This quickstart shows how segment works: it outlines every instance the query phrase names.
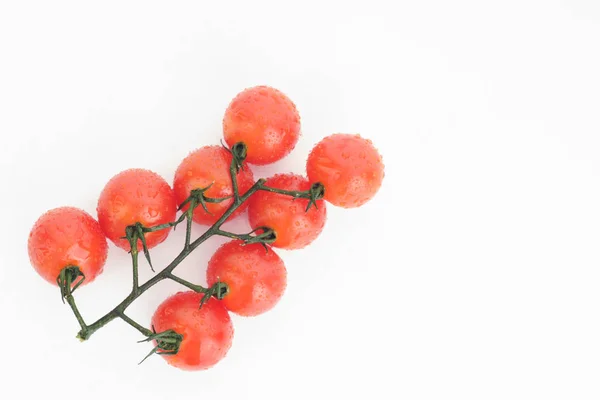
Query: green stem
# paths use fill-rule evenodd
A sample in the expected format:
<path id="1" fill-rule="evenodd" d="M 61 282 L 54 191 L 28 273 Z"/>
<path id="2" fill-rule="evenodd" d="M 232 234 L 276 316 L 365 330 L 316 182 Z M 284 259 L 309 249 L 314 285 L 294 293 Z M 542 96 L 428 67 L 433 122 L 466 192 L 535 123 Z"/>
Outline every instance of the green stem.
<path id="1" fill-rule="evenodd" d="M 308 191 L 293 191 L 275 188 L 271 187 L 263 186 L 259 190 L 275 193 L 281 194 L 293 197 L 294 198 L 310 198 L 310 192 Z"/>
<path id="2" fill-rule="evenodd" d="M 170 274 L 166 277 L 174 281 L 179 283 L 184 286 L 189 288 L 194 291 L 198 293 L 205 293 L 209 290 L 202 286 L 194 284 L 175 275 L 171 274 Z"/>
<path id="3" fill-rule="evenodd" d="M 76 318 L 82 329 L 82 331 L 87 329 L 87 326 L 84 321 L 82 316 L 79 311 L 76 305 L 75 300 L 72 294 L 68 294 L 66 297 L 67 302 L 71 308 Z"/>
<path id="4" fill-rule="evenodd" d="M 130 325 L 146 336 L 150 336 L 154 334 L 153 333 L 152 331 L 144 327 L 123 313 L 119 313 L 118 315 L 122 320 Z"/>
<path id="5" fill-rule="evenodd" d="M 270 187 L 265 186 L 263 185 L 260 190 L 261 190 L 293 197 L 294 199 L 298 198 L 302 198 L 309 199 L 306 208 L 306 212 L 308 212 L 312 205 L 313 206 L 318 209 L 317 201 L 323 199 L 325 192 L 325 188 L 321 182 L 315 182 L 310 186 L 309 190 L 305 191 L 293 191 Z"/>
<path id="6" fill-rule="evenodd" d="M 192 252 L 205 241 L 217 233 L 222 225 L 239 207 L 244 202 L 253 194 L 264 186 L 265 179 L 259 179 L 248 191 L 241 196 L 239 202 L 234 202 L 222 216 L 218 219 L 216 223 L 187 247 L 183 249 L 175 259 L 163 270 L 145 283 L 141 285 L 136 293 L 132 292 L 119 304 L 115 308 L 95 322 L 81 330 L 77 336 L 82 340 L 87 340 L 93 333 L 124 313 L 128 306 L 146 291 L 159 282 L 170 277 L 173 270 Z"/>
<path id="7" fill-rule="evenodd" d="M 137 242 L 135 246 L 131 248 L 131 253 L 133 268 L 133 284 L 132 293 L 137 293 L 138 291 L 139 282 L 138 263 L 138 257 Z"/>
<path id="8" fill-rule="evenodd" d="M 232 178 L 231 181 L 232 181 L 232 185 L 234 197 L 234 204 L 240 204 L 240 199 L 238 185 L 236 175 L 237 177 L 237 168 L 235 164 L 231 162 L 230 169 L 230 174 Z"/>
<path id="9" fill-rule="evenodd" d="M 184 220 L 186 216 L 184 212 L 176 221 L 150 227 L 144 227 L 143 230 L 145 232 L 153 232 L 165 229 L 173 228 L 180 224 Z"/>
<path id="10" fill-rule="evenodd" d="M 186 216 L 187 220 L 186 225 L 186 235 L 184 249 L 188 249 L 190 245 L 191 240 L 191 236 L 193 217 L 193 212 L 196 205 L 194 200 L 191 201 L 190 207 L 186 212 Z"/>
<path id="11" fill-rule="evenodd" d="M 262 232 L 257 234 L 253 231 L 247 234 L 239 234 L 223 231 L 220 228 L 235 211 L 257 191 L 262 190 L 298 198 L 310 199 L 307 209 L 318 200 L 324 196 L 324 186 L 319 183 L 314 183 L 308 191 L 291 191 L 264 186 L 266 180 L 260 179 L 248 190 L 240 196 L 237 179 L 237 174 L 246 156 L 246 146 L 242 143 L 237 143 L 232 148 L 233 159 L 230 166 L 230 170 L 234 201 L 219 219 L 211 227 L 195 240 L 191 242 L 191 234 L 194 208 L 201 205 L 206 210 L 206 202 L 217 203 L 229 198 L 216 199 L 206 198 L 203 193 L 211 186 L 194 190 L 180 208 L 189 203 L 189 209 L 179 217 L 176 221 L 152 227 L 144 227 L 138 223 L 127 228 L 126 233 L 131 245 L 131 252 L 133 268 L 133 285 L 131 293 L 120 303 L 108 313 L 90 325 L 86 325 L 76 306 L 75 301 L 71 293 L 71 279 L 76 279 L 78 275 L 85 279 L 79 270 L 64 269 L 56 280 L 67 284 L 61 284 L 61 292 L 71 307 L 81 327 L 78 337 L 82 340 L 87 340 L 95 332 L 116 318 L 120 318 L 149 338 L 154 332 L 150 331 L 127 316 L 125 312 L 128 306 L 154 285 L 163 280 L 170 279 L 184 286 L 204 295 L 200 306 L 211 297 L 221 299 L 228 294 L 229 289 L 225 282 L 218 282 L 209 288 L 196 285 L 176 276 L 172 272 L 185 258 L 210 237 L 217 235 L 243 240 L 247 243 L 260 243 L 266 247 L 270 243 L 276 240 L 275 232 L 268 228 L 261 228 Z M 150 264 L 150 256 L 145 245 L 144 233 L 174 227 L 183 221 L 186 218 L 186 241 L 183 249 L 172 262 L 161 271 L 143 284 L 139 286 L 138 265 L 138 238 L 144 245 L 144 253 Z"/>
<path id="12" fill-rule="evenodd" d="M 261 227 L 247 234 L 238 234 L 230 232 L 224 231 L 220 229 L 214 233 L 221 236 L 244 241 L 247 244 L 255 243 L 259 243 L 264 245 L 273 243 L 276 239 L 276 234 L 272 229 L 265 227 Z M 261 233 L 256 233 L 257 231 L 261 231 Z"/>
<path id="13" fill-rule="evenodd" d="M 217 235 L 230 238 L 233 239 L 244 240 L 244 237 L 247 235 L 245 234 L 237 234 L 230 232 L 219 230 L 218 230 L 214 233 Z"/>

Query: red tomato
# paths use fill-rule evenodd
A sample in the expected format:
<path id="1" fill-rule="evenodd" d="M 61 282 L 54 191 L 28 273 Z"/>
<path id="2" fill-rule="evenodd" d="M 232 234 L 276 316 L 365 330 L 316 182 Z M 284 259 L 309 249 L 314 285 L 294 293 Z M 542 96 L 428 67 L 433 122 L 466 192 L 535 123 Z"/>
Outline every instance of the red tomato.
<path id="1" fill-rule="evenodd" d="M 48 211 L 40 217 L 34 225 L 30 233 L 28 243 L 28 251 L 31 263 L 37 272 L 49 282 L 55 284 L 60 271 L 66 266 L 78 266 L 85 277 L 84 284 L 93 281 L 102 271 L 107 257 L 108 247 L 106 239 L 97 221 L 85 211 L 71 207 L 63 207 Z"/>
<path id="2" fill-rule="evenodd" d="M 286 195 L 262 191 L 258 191 L 248 200 L 249 204 L 248 213 L 250 223 L 253 229 L 261 227 L 267 227 L 273 229 L 277 237 L 272 246 L 287 249 L 298 249 L 306 246 L 316 239 L 323 229 L 326 219 L 326 206 L 324 200 L 317 200 L 316 204 L 318 209 L 313 206 L 305 212 L 309 199 L 295 199 Z M 278 174 L 266 180 L 265 186 L 292 191 L 306 191 L 310 189 L 311 185 L 307 179 L 299 175 L 289 174 Z"/>
<path id="3" fill-rule="evenodd" d="M 346 208 L 359 207 L 374 197 L 381 185 L 384 177 L 384 165 L 381 156 L 370 140 L 364 139 L 358 135 L 344 134 L 335 134 L 325 138 L 314 147 L 307 160 L 307 175 L 312 182 L 321 182 L 325 188 L 324 199 L 335 205 Z"/>
<path id="4" fill-rule="evenodd" d="M 291 152 L 300 137 L 300 116 L 293 102 L 284 94 L 278 90 L 267 86 L 258 86 L 245 90 L 237 95 L 228 106 L 223 120 L 224 138 L 230 147 L 239 142 L 245 143 L 247 147 L 247 161 L 252 164 L 261 165 L 272 163 L 281 159 Z"/>
<path id="5" fill-rule="evenodd" d="M 151 171 L 142 169 L 131 169 L 122 172 L 113 177 L 104 188 L 99 199 L 97 209 L 99 223 L 107 237 L 120 248 L 130 251 L 130 243 L 124 238 L 126 227 L 138 222 L 147 227 L 154 226 L 175 221 L 177 207 L 173 191 L 165 180 L 157 174 Z M 165 240 L 171 229 L 164 229 L 159 231 L 144 234 L 148 248 L 152 248 Z M 142 244 L 138 240 L 138 249 L 142 250 Z"/>
<path id="6" fill-rule="evenodd" d="M 173 185 L 177 204 L 181 204 L 189 197 L 191 190 L 203 188 L 213 184 L 205 193 L 206 197 L 219 198 L 231 196 L 233 192 L 231 178 L 229 170 L 232 160 L 232 156 L 227 150 L 220 146 L 205 146 L 193 152 L 184 159 L 176 171 Z M 218 203 L 207 203 L 208 214 L 200 205 L 194 210 L 193 219 L 196 223 L 211 225 L 215 223 L 231 205 L 234 200 L 232 198 Z M 252 186 L 255 181 L 251 170 L 246 167 L 237 174 L 238 190 L 241 195 Z M 248 203 L 243 203 L 231 217 L 237 216 L 246 209 Z M 190 205 L 186 205 L 183 210 L 187 210 Z"/>
<path id="7" fill-rule="evenodd" d="M 211 298 L 199 309 L 199 305 L 203 295 L 192 291 L 176 293 L 165 300 L 157 309 L 152 319 L 152 325 L 158 334 L 171 329 L 184 336 L 177 354 L 164 356 L 167 362 L 176 367 L 186 370 L 200 370 L 209 368 L 225 357 L 231 346 L 234 332 L 233 326 L 228 312 L 218 299 Z"/>
<path id="8" fill-rule="evenodd" d="M 210 287 L 218 281 L 226 283 L 229 287 L 229 293 L 221 300 L 228 310 L 243 316 L 255 316 L 263 313 L 273 308 L 278 302 L 284 293 L 287 282 L 287 274 L 285 266 L 280 257 L 271 249 L 267 252 L 261 244 L 252 244 L 244 245 L 242 241 L 235 241 L 227 242 L 217 250 L 208 263 L 207 274 L 207 282 Z"/>

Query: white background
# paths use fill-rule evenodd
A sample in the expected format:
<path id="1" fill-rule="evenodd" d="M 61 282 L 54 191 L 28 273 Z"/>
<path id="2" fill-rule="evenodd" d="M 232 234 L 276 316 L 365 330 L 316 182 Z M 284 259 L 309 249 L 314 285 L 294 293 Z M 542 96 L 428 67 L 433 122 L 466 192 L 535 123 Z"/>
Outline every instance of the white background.
<path id="1" fill-rule="evenodd" d="M 313 399 L 600 399 L 600 4 L 597 0 L 409 1 L 166 1 L 13 1 L 0 5 L 0 157 L 2 226 L 0 270 L 1 398 L 110 398 Z M 293 155 L 270 167 L 255 170 L 259 177 L 282 171 L 302 172 L 310 147 L 332 132 L 358 132 L 372 139 L 386 159 L 386 179 L 377 197 L 361 209 L 345 210 L 330 207 L 327 228 L 310 249 L 280 253 L 289 270 L 289 288 L 275 310 L 255 319 L 234 318 L 236 336 L 228 358 L 209 371 L 193 373 L 176 370 L 157 357 L 137 366 L 151 345 L 134 343 L 141 335 L 117 320 L 82 344 L 74 338 L 79 328 L 68 307 L 60 302 L 58 290 L 40 279 L 29 265 L 25 246 L 31 224 L 47 209 L 64 205 L 78 206 L 95 215 L 96 198 L 107 180 L 126 167 L 152 168 L 170 181 L 180 160 L 192 149 L 220 141 L 222 115 L 230 99 L 245 87 L 266 83 L 286 92 L 301 112 L 303 135 Z M 76 295 L 82 311 L 90 323 L 127 295 L 131 283 L 128 255 L 112 246 L 104 275 Z M 163 282 L 129 308 L 132 316 L 146 325 L 158 304 L 179 286 Z M 203 283 L 205 263 L 221 240 L 211 240 L 178 269 L 184 277 Z M 163 265 L 178 252 L 184 230 L 179 230 L 154 252 L 155 265 Z M 248 226 L 240 221 L 232 227 L 244 231 Z"/>

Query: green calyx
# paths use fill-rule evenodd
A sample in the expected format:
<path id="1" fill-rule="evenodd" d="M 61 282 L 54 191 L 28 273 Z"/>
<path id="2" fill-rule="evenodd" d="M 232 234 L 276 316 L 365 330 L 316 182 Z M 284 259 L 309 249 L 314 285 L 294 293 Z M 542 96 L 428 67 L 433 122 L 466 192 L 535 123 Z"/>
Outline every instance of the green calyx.
<path id="1" fill-rule="evenodd" d="M 74 291 L 83 283 L 85 279 L 84 275 L 78 266 L 68 266 L 63 268 L 59 274 L 56 281 L 58 286 L 59 286 L 63 303 L 68 296 L 71 296 Z"/>
<path id="2" fill-rule="evenodd" d="M 153 325 L 152 329 L 152 333 L 145 339 L 138 342 L 138 343 L 155 341 L 156 345 L 145 358 L 141 360 L 139 364 L 143 363 L 147 359 L 154 354 L 165 355 L 174 355 L 178 353 L 184 336 L 173 330 L 168 330 L 163 332 L 157 333 L 156 332 Z"/>
<path id="3" fill-rule="evenodd" d="M 200 308 L 213 297 L 218 300 L 222 300 L 229 292 L 229 286 L 224 282 L 218 281 L 209 288 L 205 290 L 204 295 L 200 301 L 199 308 Z"/>
<path id="4" fill-rule="evenodd" d="M 309 196 L 309 202 L 305 211 L 308 212 L 308 211 L 313 204 L 316 209 L 318 209 L 317 203 L 317 200 L 320 200 L 324 198 L 325 192 L 325 188 L 323 184 L 319 182 L 317 182 L 312 184 L 308 192 Z"/>
<path id="5" fill-rule="evenodd" d="M 243 167 L 243 163 L 247 156 L 247 147 L 245 143 L 241 142 L 235 143 L 230 149 L 221 142 L 222 146 L 231 154 L 233 158 L 232 163 L 232 167 L 237 174 Z"/>
<path id="6" fill-rule="evenodd" d="M 142 243 L 142 247 L 144 255 L 152 271 L 155 272 L 153 268 L 149 251 L 146 241 L 145 233 L 150 231 L 137 221 L 135 224 L 127 226 L 125 231 L 126 233 L 125 239 L 127 239 L 130 245 L 130 252 L 135 258 L 135 263 L 137 263 L 138 244 L 138 240 Z"/>

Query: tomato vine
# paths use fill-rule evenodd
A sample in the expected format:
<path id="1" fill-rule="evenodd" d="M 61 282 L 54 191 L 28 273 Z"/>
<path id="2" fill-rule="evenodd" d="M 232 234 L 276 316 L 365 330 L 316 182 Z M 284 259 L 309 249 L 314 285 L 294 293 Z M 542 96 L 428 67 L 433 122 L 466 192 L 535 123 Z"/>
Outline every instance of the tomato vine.
<path id="1" fill-rule="evenodd" d="M 142 326 L 125 314 L 125 310 L 139 297 L 158 282 L 169 279 L 203 295 L 199 308 L 211 297 L 221 300 L 229 293 L 227 283 L 217 282 L 208 288 L 187 281 L 173 273 L 176 267 L 198 247 L 209 238 L 215 235 L 242 240 L 247 244 L 258 243 L 265 245 L 265 251 L 269 251 L 266 245 L 273 242 L 276 238 L 275 232 L 268 228 L 260 228 L 249 233 L 241 234 L 224 231 L 220 227 L 233 213 L 257 191 L 266 191 L 309 200 L 308 210 L 311 205 L 316 207 L 316 201 L 323 198 L 325 191 L 321 184 L 315 182 L 308 191 L 290 191 L 273 188 L 265 185 L 266 180 L 260 179 L 245 193 L 239 194 L 237 188 L 237 174 L 245 161 L 246 147 L 243 143 L 236 143 L 230 150 L 233 155 L 230 170 L 231 179 L 234 190 L 234 202 L 214 224 L 195 240 L 191 239 L 193 211 L 197 207 L 226 200 L 228 198 L 210 198 L 205 196 L 205 191 L 209 188 L 199 188 L 192 191 L 190 196 L 178 208 L 189 205 L 188 209 L 174 222 L 151 227 L 144 226 L 139 223 L 128 226 L 126 230 L 126 237 L 130 243 L 133 275 L 133 287 L 129 295 L 108 313 L 89 325 L 85 323 L 76 305 L 73 293 L 77 286 L 72 287 L 74 280 L 84 276 L 77 266 L 67 266 L 60 275 L 65 277 L 58 281 L 61 292 L 82 327 L 77 336 L 81 341 L 87 340 L 97 331 L 116 318 L 120 318 L 147 337 L 144 341 L 155 340 L 157 344 L 154 352 L 168 354 L 176 354 L 181 341 L 180 335 L 176 332 L 155 332 Z M 173 261 L 148 281 L 140 285 L 138 273 L 138 241 L 142 243 L 143 251 L 150 266 L 152 266 L 150 255 L 144 240 L 144 234 L 158 230 L 174 228 L 185 221 L 186 223 L 186 236 L 183 248 Z"/>

